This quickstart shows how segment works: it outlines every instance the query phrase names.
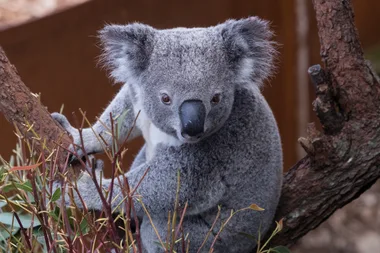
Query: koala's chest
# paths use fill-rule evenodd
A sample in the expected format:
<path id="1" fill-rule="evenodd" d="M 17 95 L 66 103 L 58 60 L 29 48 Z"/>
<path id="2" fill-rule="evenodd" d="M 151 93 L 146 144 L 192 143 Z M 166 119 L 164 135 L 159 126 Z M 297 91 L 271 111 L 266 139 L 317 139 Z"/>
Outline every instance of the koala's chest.
<path id="1" fill-rule="evenodd" d="M 153 158 L 156 153 L 156 148 L 158 144 L 163 144 L 171 146 L 178 145 L 180 145 L 179 141 L 173 137 L 163 132 L 155 126 L 147 116 L 145 113 L 141 112 L 137 120 L 137 126 L 141 131 L 145 141 L 146 147 L 146 159 L 147 161 Z"/>

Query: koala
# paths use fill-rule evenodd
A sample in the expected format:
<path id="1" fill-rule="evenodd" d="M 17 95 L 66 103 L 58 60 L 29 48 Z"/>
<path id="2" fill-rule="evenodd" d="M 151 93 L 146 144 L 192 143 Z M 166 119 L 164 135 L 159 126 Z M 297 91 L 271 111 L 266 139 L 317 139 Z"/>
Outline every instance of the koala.
<path id="1" fill-rule="evenodd" d="M 236 210 L 256 204 L 266 210 L 260 212 L 251 210 L 240 212 L 230 220 L 214 245 L 214 252 L 251 252 L 258 242 L 243 234 L 249 234 L 258 239 L 259 232 L 263 237 L 271 225 L 279 199 L 282 182 L 283 165 L 281 141 L 275 118 L 261 92 L 264 81 L 270 77 L 276 52 L 268 22 L 255 16 L 243 19 L 229 20 L 212 27 L 190 28 L 157 29 L 145 24 L 135 23 L 124 25 L 107 25 L 98 33 L 103 49 L 103 63 L 109 68 L 111 78 L 123 85 L 112 101 L 91 128 L 83 129 L 83 150 L 89 153 L 102 152 L 104 148 L 98 134 L 111 146 L 112 139 L 106 128 L 111 129 L 110 113 L 115 116 L 129 110 L 120 127 L 119 135 L 120 141 L 124 141 L 137 116 L 136 127 L 132 130 L 130 139 L 143 135 L 145 142 L 128 172 L 121 176 L 127 178 L 132 189 L 136 186 L 148 168 L 148 172 L 137 190 L 149 212 L 161 238 L 166 238 L 168 212 L 174 208 L 178 173 L 180 177 L 179 205 L 183 207 L 187 201 L 188 207 L 183 222 L 183 227 L 190 240 L 190 252 L 197 252 L 213 223 L 220 207 L 220 220 L 227 219 L 232 209 Z M 157 237 L 140 203 L 135 201 L 136 214 L 142 221 L 140 230 L 144 251 L 151 253 L 165 251 L 156 244 Z M 88 209 L 102 209 L 101 202 L 90 176 L 83 176 L 77 183 L 81 195 Z M 72 127 L 63 114 L 53 113 L 53 117 L 72 135 L 75 143 L 81 145 L 78 130 Z M 122 201 L 123 180 L 115 180 L 114 193 L 114 208 Z M 203 248 L 207 253 L 220 228 L 222 222 L 217 222 Z M 103 188 L 107 189 L 111 179 L 102 179 Z M 78 206 L 82 207 L 82 202 L 74 196 Z"/>

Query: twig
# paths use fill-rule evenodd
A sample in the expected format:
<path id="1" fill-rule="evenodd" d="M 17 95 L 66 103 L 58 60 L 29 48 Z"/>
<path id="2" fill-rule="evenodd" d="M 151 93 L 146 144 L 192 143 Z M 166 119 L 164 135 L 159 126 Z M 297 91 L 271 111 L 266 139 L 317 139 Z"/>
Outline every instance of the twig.
<path id="1" fill-rule="evenodd" d="M 24 234 L 25 238 L 25 239 L 30 250 L 32 251 L 32 246 L 30 242 L 30 239 L 26 232 L 18 215 L 17 212 L 13 211 L 13 213 L 21 229 L 21 232 Z"/>
<path id="2" fill-rule="evenodd" d="M 217 221 L 219 218 L 221 211 L 221 209 L 219 205 L 218 207 L 218 211 L 213 223 L 211 227 L 206 235 L 206 236 L 200 247 L 197 252 L 198 253 L 200 253 L 202 248 L 203 248 L 207 241 L 215 226 Z"/>

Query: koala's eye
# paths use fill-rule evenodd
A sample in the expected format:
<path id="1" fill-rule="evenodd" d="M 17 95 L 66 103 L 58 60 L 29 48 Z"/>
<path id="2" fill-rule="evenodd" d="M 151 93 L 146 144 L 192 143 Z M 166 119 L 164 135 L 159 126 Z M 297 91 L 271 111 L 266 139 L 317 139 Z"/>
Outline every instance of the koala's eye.
<path id="1" fill-rule="evenodd" d="M 220 102 L 221 98 L 220 94 L 216 94 L 212 97 L 211 102 L 213 104 L 218 104 Z"/>
<path id="2" fill-rule="evenodd" d="M 167 94 L 163 93 L 161 96 L 161 99 L 162 103 L 163 103 L 167 105 L 169 105 L 171 103 L 171 99 L 170 98 Z"/>

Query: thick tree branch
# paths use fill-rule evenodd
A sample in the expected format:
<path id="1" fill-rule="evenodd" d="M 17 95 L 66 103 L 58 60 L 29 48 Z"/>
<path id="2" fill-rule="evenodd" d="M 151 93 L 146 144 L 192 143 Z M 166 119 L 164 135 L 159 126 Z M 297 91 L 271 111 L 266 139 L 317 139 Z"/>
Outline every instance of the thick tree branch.
<path id="1" fill-rule="evenodd" d="M 318 132 L 312 123 L 308 129 L 308 136 L 299 140 L 308 155 L 294 166 L 285 176 L 281 200 L 276 217 L 279 219 L 284 217 L 284 230 L 271 244 L 276 245 L 291 245 L 308 232 L 319 225 L 337 210 L 353 200 L 370 187 L 380 176 L 380 103 L 379 94 L 380 86 L 373 72 L 364 59 L 362 50 L 354 23 L 354 18 L 351 1 L 347 0 L 313 0 L 317 21 L 321 46 L 321 56 L 325 66 L 324 71 L 319 66 L 314 66 L 308 70 L 312 80 L 316 86 L 316 98 L 313 104 L 314 110 L 322 123 L 323 133 Z"/>
<path id="2" fill-rule="evenodd" d="M 35 95 L 29 90 L 21 80 L 14 66 L 9 61 L 1 47 L 0 48 L 0 110 L 8 121 L 16 126 L 26 138 L 34 139 L 34 146 L 37 152 L 44 152 L 46 157 L 57 147 L 56 143 L 60 140 L 61 144 L 66 147 L 71 143 L 71 139 L 57 123 L 53 119 L 50 114 Z M 59 152 L 58 161 L 60 165 L 63 165 L 65 158 L 65 152 Z M 33 131 L 29 130 L 26 122 L 31 125 L 33 125 Z"/>

